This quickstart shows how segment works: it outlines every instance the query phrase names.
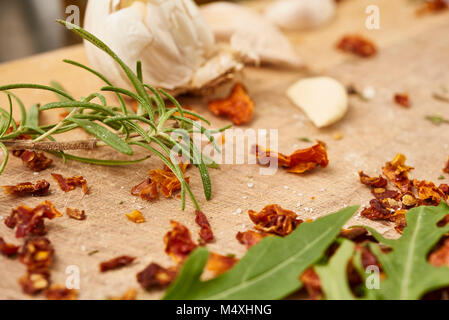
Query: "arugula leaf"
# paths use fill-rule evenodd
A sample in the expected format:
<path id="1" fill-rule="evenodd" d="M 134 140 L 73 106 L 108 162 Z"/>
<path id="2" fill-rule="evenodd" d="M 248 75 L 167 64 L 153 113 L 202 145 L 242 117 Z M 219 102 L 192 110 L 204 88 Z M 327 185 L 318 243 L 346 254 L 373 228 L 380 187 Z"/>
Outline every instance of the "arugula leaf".
<path id="1" fill-rule="evenodd" d="M 329 245 L 333 242 L 343 226 L 353 215 L 357 211 L 358 206 L 344 209 L 338 212 L 319 219 L 311 223 L 303 223 L 290 235 L 284 238 L 274 237 L 267 237 L 258 244 L 251 248 L 235 267 L 226 273 L 214 279 L 207 281 L 201 281 L 200 277 L 203 271 L 209 255 L 207 249 L 201 248 L 193 252 L 182 268 L 177 279 L 168 290 L 164 299 L 173 300 L 214 299 L 218 300 L 241 299 L 281 299 L 298 290 L 302 285 L 299 280 L 299 275 L 308 267 L 320 259 Z"/>
<path id="2" fill-rule="evenodd" d="M 321 266 L 315 266 L 315 270 L 319 276 L 322 284 L 322 289 L 325 294 L 327 300 L 355 300 L 348 284 L 347 273 L 347 267 L 350 260 L 354 253 L 355 246 L 353 242 L 346 240 L 344 240 L 335 254 L 331 258 L 327 265 Z"/>
<path id="3" fill-rule="evenodd" d="M 407 226 L 404 230 L 403 234 L 398 240 L 387 239 L 371 228 L 367 228 L 379 242 L 389 246 L 393 249 L 391 253 L 383 253 L 378 246 L 373 244 L 371 248 L 373 252 L 378 258 L 387 276 L 385 280 L 380 283 L 380 290 L 376 290 L 373 294 L 376 299 L 383 299 L 408 300 L 421 298 L 424 294 L 430 291 L 445 287 L 449 285 L 449 268 L 445 267 L 437 267 L 433 266 L 427 262 L 427 257 L 430 251 L 440 239 L 445 234 L 449 231 L 449 225 L 440 228 L 437 224 L 445 215 L 449 214 L 449 206 L 443 202 L 438 207 L 430 206 L 422 206 L 411 210 L 406 214 Z"/>

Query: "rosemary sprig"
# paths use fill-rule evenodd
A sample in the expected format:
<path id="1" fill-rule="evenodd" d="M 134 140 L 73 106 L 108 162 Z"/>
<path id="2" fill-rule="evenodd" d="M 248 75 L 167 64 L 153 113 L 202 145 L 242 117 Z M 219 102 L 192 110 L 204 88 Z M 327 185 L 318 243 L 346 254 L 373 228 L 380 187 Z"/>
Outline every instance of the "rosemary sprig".
<path id="1" fill-rule="evenodd" d="M 64 153 L 65 150 L 92 149 L 103 146 L 108 146 L 123 154 L 130 156 L 134 153 L 132 146 L 144 148 L 162 160 L 175 175 L 181 184 L 182 209 L 185 209 L 186 192 L 189 195 L 196 209 L 200 210 L 198 202 L 185 179 L 179 164 L 171 149 L 185 151 L 189 159 L 199 169 L 206 199 L 211 200 L 212 190 L 208 167 L 216 167 L 215 163 L 201 153 L 192 142 L 188 146 L 185 142 L 172 139 L 169 134 L 175 130 L 174 124 L 179 123 L 181 128 L 186 129 L 187 134 L 201 133 L 215 146 L 216 150 L 220 150 L 212 134 L 226 130 L 228 127 L 215 131 L 210 131 L 200 124 L 189 119 L 184 115 L 193 115 L 210 125 L 208 120 L 192 112 L 183 110 L 177 100 L 166 92 L 152 87 L 144 83 L 142 77 L 142 65 L 138 61 L 135 73 L 102 41 L 80 27 L 58 19 L 57 22 L 67 27 L 80 36 L 105 52 L 119 64 L 134 87 L 135 93 L 125 89 L 116 87 L 102 74 L 78 62 L 70 60 L 63 60 L 69 64 L 84 69 L 104 81 L 107 86 L 102 88 L 101 92 L 114 92 L 121 106 L 109 105 L 105 96 L 96 92 L 78 100 L 71 96 L 59 83 L 53 82 L 51 86 L 31 84 L 13 84 L 0 87 L 0 91 L 7 93 L 9 104 L 9 112 L 0 108 L 0 148 L 5 155 L 0 167 L 0 175 L 4 170 L 9 158 L 9 149 L 19 148 L 45 151 L 63 158 L 90 164 L 107 166 L 118 165 L 130 165 L 146 160 L 149 156 L 142 159 L 123 161 L 86 158 Z M 51 91 L 57 94 L 59 101 L 40 106 L 34 105 L 27 111 L 21 100 L 9 91 L 24 88 Z M 44 126 L 39 124 L 39 111 L 64 109 L 70 112 L 60 123 Z M 90 140 L 57 142 L 52 136 L 73 130 L 80 127 L 95 138 Z M 122 95 L 130 97 L 138 102 L 139 110 L 136 114 L 127 108 Z M 21 122 L 17 126 L 13 119 L 13 100 L 18 104 L 21 115 Z M 168 99 L 176 108 L 167 110 L 164 99 Z M 22 135 L 30 135 L 34 140 L 16 140 Z"/>

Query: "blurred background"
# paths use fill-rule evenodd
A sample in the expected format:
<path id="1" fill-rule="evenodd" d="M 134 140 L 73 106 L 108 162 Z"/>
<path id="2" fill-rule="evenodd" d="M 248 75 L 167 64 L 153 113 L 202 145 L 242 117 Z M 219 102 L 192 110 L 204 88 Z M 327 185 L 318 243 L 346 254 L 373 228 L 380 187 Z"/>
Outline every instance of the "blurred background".
<path id="1" fill-rule="evenodd" d="M 59 48 L 79 42 L 79 38 L 75 36 L 64 28 L 56 26 L 55 19 L 59 18 L 66 17 L 65 8 L 70 5 L 78 5 L 83 12 L 88 0 L 0 0 L 0 63 Z M 198 3 L 210 2 L 208 0 L 197 0 Z"/>

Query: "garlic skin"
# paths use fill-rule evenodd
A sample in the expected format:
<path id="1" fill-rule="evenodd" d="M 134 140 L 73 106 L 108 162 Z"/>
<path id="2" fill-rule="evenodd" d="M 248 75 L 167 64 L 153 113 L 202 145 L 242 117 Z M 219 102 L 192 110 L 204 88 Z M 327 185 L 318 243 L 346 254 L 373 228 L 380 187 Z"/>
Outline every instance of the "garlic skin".
<path id="1" fill-rule="evenodd" d="M 286 30 L 297 30 L 315 28 L 323 25 L 328 22 L 335 16 L 336 4 L 334 0 L 278 0 L 267 7 L 264 13 L 265 17 L 274 24 Z"/>
<path id="2" fill-rule="evenodd" d="M 302 66 L 302 61 L 289 41 L 277 27 L 268 21 L 261 15 L 255 11 L 237 4 L 220 1 L 209 4 L 200 7 L 201 12 L 204 17 L 211 28 L 217 41 L 222 41 L 229 42 L 232 49 L 236 51 L 249 62 L 256 63 L 263 63 L 298 68 Z"/>
<path id="3" fill-rule="evenodd" d="M 96 0 L 88 2 L 85 21 L 85 28 L 106 43 L 130 68 L 135 69 L 137 61 L 141 61 L 144 82 L 152 86 L 168 90 L 174 94 L 198 90 L 225 75 L 239 70 L 243 67 L 234 57 L 232 53 L 218 49 L 212 32 L 199 12 L 198 8 L 192 0 Z M 113 82 L 117 86 L 132 88 L 125 74 L 113 60 L 103 52 L 89 43 L 85 43 L 88 57 L 92 66 L 97 69 Z"/>
<path id="4" fill-rule="evenodd" d="M 329 77 L 314 77 L 300 80 L 292 85 L 287 91 L 287 95 L 296 106 L 304 111 L 310 120 L 319 128 L 325 127 L 335 123 L 342 119 L 348 110 L 348 94 L 346 89 L 341 83 L 334 79 Z"/>

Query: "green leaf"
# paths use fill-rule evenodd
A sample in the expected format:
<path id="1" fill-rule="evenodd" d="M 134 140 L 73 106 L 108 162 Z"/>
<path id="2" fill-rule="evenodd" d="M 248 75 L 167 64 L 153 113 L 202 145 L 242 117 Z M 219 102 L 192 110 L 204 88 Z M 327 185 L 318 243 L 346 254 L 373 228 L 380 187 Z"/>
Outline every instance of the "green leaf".
<path id="1" fill-rule="evenodd" d="M 430 291 L 445 287 L 449 285 L 449 268 L 445 267 L 435 267 L 428 263 L 427 258 L 430 251 L 441 238 L 445 234 L 449 231 L 449 225 L 442 227 L 438 227 L 437 224 L 445 215 L 449 214 L 449 206 L 443 202 L 438 207 L 430 206 L 423 206 L 412 209 L 406 214 L 407 226 L 399 239 L 386 241 L 376 233 L 372 235 L 381 243 L 386 244 L 392 248 L 392 253 L 383 253 L 380 249 L 378 245 L 370 245 L 373 252 L 378 258 L 386 275 L 386 279 L 380 283 L 380 290 L 376 290 L 376 297 L 379 299 L 412 300 L 421 298 L 424 294 Z"/>
<path id="2" fill-rule="evenodd" d="M 88 120 L 76 119 L 72 118 L 71 121 L 78 125 L 92 135 L 101 140 L 110 146 L 118 151 L 127 155 L 132 155 L 133 151 L 131 147 L 118 136 L 104 127 L 97 124 Z"/>
<path id="3" fill-rule="evenodd" d="M 134 164 L 142 162 L 150 158 L 152 156 L 148 156 L 140 159 L 134 160 L 122 161 L 118 160 L 96 159 L 92 158 L 88 158 L 77 156 L 70 154 L 64 153 L 65 158 L 71 160 L 73 160 L 79 162 L 91 164 L 101 166 L 125 166 Z M 63 156 L 58 152 L 49 152 L 57 156 Z"/>
<path id="4" fill-rule="evenodd" d="M 6 147 L 3 143 L 0 142 L 0 148 L 3 152 L 4 154 L 4 158 L 1 164 L 0 165 L 0 174 L 3 173 L 4 170 L 7 164 L 9 157 L 9 153 Z"/>
<path id="5" fill-rule="evenodd" d="M 39 126 L 39 105 L 36 104 L 32 106 L 31 107 L 28 111 L 26 123 L 27 126 L 31 128 L 38 128 Z"/>
<path id="6" fill-rule="evenodd" d="M 164 299 L 173 300 L 214 299 L 218 300 L 241 299 L 282 299 L 302 287 L 298 276 L 307 268 L 321 258 L 328 247 L 335 239 L 343 226 L 353 215 L 359 207 L 350 207 L 317 220 L 311 223 L 303 223 L 291 234 L 285 238 L 275 237 L 267 237 L 258 244 L 252 247 L 233 269 L 214 279 L 204 282 L 199 279 L 207 260 L 207 252 L 203 249 L 199 249 L 192 254 L 184 265 L 177 279 L 168 290 Z"/>
<path id="7" fill-rule="evenodd" d="M 347 267 L 350 260 L 353 255 L 355 247 L 354 243 L 348 240 L 344 240 L 335 254 L 331 258 L 327 265 L 323 266 L 316 266 L 315 269 L 320 278 L 323 292 L 324 292 L 327 300 L 353 300 L 354 297 L 348 284 L 347 273 Z"/>
<path id="8" fill-rule="evenodd" d="M 59 91 L 67 93 L 67 92 L 64 87 L 60 83 L 56 81 L 52 81 L 50 84 L 51 86 Z M 56 95 L 60 101 L 61 102 L 66 102 L 71 100 L 67 98 L 68 97 L 62 95 L 58 93 L 56 93 Z"/>

